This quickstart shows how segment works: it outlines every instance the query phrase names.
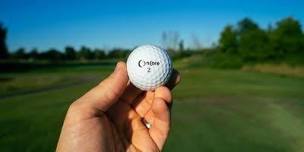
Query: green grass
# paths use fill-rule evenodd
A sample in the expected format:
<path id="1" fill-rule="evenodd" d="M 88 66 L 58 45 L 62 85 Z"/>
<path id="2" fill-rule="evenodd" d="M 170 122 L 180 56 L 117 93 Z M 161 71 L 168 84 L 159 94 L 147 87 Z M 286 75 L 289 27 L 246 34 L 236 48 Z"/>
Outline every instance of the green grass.
<path id="1" fill-rule="evenodd" d="M 72 67 L 68 67 L 48 68 L 32 70 L 32 71 L 24 73 L 8 73 L 0 74 L 0 97 L 2 96 L 13 95 L 30 92 L 34 92 L 37 90 L 45 89 L 56 88 L 64 86 L 67 86 L 79 83 L 85 83 L 94 80 L 99 79 L 96 74 L 102 72 L 109 72 L 113 66 L 102 66 L 98 65 L 92 66 L 88 66 L 82 65 L 84 66 Z"/>
<path id="2" fill-rule="evenodd" d="M 192 68 L 186 68 L 179 65 L 182 76 L 182 82 L 174 91 L 174 104 L 172 112 L 172 130 L 165 151 L 210 151 L 214 152 L 241 151 L 251 152 L 304 151 L 304 78 L 298 77 L 290 77 L 271 74 L 259 73 L 234 70 L 222 70 L 206 69 L 198 67 Z M 73 69 L 63 69 L 40 71 L 34 71 L 27 73 L 11 74 L 12 77 L 28 77 L 32 79 L 45 76 L 45 80 L 58 78 L 64 80 L 68 79 L 75 80 L 89 76 L 95 77 L 87 82 L 46 91 L 21 95 L 0 99 L 0 151 L 54 151 L 66 110 L 71 102 L 75 100 L 108 74 L 112 67 L 98 67 L 81 67 Z M 60 81 L 36 87 L 36 89 L 43 88 L 49 85 L 57 85 Z M 0 95 L 5 94 L 10 92 L 1 92 Z"/>
<path id="3" fill-rule="evenodd" d="M 182 71 L 183 77 L 181 85 L 174 92 L 176 99 L 173 111 L 173 123 L 171 135 L 166 150 L 171 151 L 244 151 L 248 152 L 261 151 L 304 151 L 304 111 L 303 102 L 304 96 L 303 92 L 304 88 L 304 79 L 300 78 L 284 77 L 270 74 L 246 72 L 231 70 L 192 69 Z"/>

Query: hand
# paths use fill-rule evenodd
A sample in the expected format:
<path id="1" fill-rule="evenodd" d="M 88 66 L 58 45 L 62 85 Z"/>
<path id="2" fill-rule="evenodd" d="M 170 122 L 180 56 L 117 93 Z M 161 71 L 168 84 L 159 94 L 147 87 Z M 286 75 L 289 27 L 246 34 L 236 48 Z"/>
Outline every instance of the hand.
<path id="1" fill-rule="evenodd" d="M 114 72 L 97 86 L 73 103 L 70 106 L 65 119 L 58 143 L 56 151 L 69 152 L 82 151 L 89 152 L 102 151 L 106 152 L 111 151 L 135 151 L 154 152 L 162 150 L 167 139 L 170 128 L 170 109 L 172 102 L 171 89 L 179 82 L 180 78 L 176 71 L 174 71 L 167 87 L 163 86 L 158 88 L 154 91 L 142 91 L 136 88 L 129 82 L 125 63 L 119 62 L 116 67 Z"/>

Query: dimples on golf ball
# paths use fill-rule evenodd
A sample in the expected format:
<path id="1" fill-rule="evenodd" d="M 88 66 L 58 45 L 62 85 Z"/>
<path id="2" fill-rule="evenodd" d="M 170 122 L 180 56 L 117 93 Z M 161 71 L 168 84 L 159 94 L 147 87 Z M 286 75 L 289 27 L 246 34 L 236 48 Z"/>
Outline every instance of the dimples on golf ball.
<path id="1" fill-rule="evenodd" d="M 172 62 L 166 50 L 156 46 L 150 45 L 144 45 L 138 47 L 132 51 L 128 58 L 127 63 L 127 69 L 129 78 L 132 84 L 136 86 L 138 88 L 142 90 L 153 90 L 160 86 L 165 84 L 169 80 L 172 70 Z"/>

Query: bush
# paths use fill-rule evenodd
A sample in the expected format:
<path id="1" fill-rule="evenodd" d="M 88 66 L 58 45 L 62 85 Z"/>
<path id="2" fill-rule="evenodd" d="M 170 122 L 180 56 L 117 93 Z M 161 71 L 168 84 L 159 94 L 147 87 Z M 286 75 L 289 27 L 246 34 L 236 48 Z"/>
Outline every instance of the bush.
<path id="1" fill-rule="evenodd" d="M 240 56 L 228 54 L 220 53 L 217 52 L 217 53 L 208 54 L 206 58 L 205 57 L 205 62 L 206 62 L 208 66 L 215 68 L 220 68 L 225 69 L 230 68 L 237 69 L 242 67 L 243 63 L 243 62 Z"/>

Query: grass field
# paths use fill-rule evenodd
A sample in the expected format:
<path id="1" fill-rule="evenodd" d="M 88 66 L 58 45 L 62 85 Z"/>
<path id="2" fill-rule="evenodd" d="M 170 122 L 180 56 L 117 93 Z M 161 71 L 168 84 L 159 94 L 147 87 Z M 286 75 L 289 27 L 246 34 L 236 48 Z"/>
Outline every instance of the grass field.
<path id="1" fill-rule="evenodd" d="M 174 91 L 173 121 L 172 130 L 165 151 L 194 151 L 231 152 L 240 151 L 253 152 L 304 151 L 304 77 L 292 77 L 269 74 L 235 70 L 219 70 L 196 67 L 190 68 L 179 66 L 182 77 L 182 82 Z M 110 73 L 112 66 L 87 66 L 69 69 L 63 68 L 33 71 L 26 73 L 12 73 L 0 74 L 0 151 L 54 151 L 66 110 L 71 102 L 76 99 Z"/>

